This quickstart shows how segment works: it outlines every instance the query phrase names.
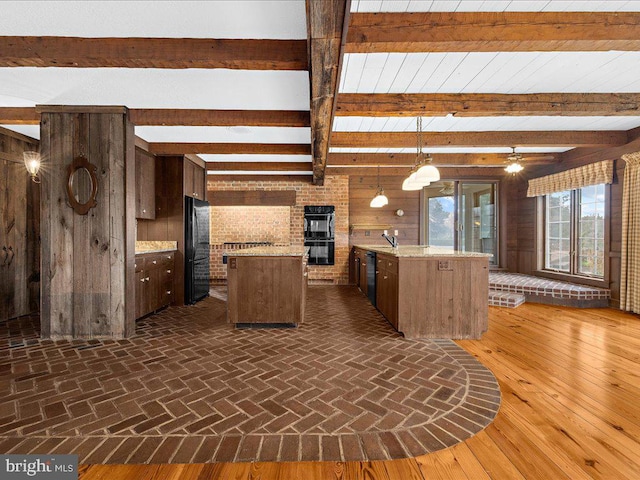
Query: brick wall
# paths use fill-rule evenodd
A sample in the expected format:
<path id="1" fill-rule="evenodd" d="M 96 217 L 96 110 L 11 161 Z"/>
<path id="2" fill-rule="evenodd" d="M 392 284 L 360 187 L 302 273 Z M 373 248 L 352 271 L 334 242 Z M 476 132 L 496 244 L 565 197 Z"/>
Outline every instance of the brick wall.
<path id="1" fill-rule="evenodd" d="M 211 258 L 211 276 L 212 282 L 220 283 L 226 280 L 226 266 L 222 266 L 222 242 L 247 242 L 270 241 L 275 244 L 294 245 L 303 245 L 304 241 L 303 229 L 304 205 L 334 205 L 336 210 L 335 221 L 335 266 L 309 266 L 309 283 L 348 284 L 349 232 L 349 176 L 326 176 L 324 186 L 314 186 L 307 181 L 233 181 L 214 179 L 208 179 L 208 191 L 260 190 L 270 191 L 279 190 L 293 190 L 297 193 L 295 206 L 287 207 L 212 207 Z M 246 219 L 253 219 L 251 223 L 238 222 L 233 213 L 246 215 Z M 255 234 L 251 231 L 260 222 L 259 231 Z M 257 238 L 262 234 L 265 238 Z"/>

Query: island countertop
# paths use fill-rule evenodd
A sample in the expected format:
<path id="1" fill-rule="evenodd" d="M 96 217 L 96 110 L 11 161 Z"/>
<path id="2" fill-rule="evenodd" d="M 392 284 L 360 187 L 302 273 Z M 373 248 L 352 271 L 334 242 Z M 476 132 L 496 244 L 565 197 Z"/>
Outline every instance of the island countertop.
<path id="1" fill-rule="evenodd" d="M 355 248 L 371 251 L 378 253 L 385 254 L 397 257 L 445 257 L 468 258 L 487 258 L 492 257 L 492 254 L 473 252 L 459 251 L 444 247 L 440 247 L 423 245 L 413 245 L 399 246 L 395 248 L 390 246 L 370 245 L 355 245 Z"/>
<path id="2" fill-rule="evenodd" d="M 238 250 L 233 250 L 225 251 L 224 254 L 228 256 L 289 256 L 302 257 L 308 254 L 309 250 L 309 247 L 301 246 L 258 246 L 260 247 L 255 247 Z"/>
<path id="3" fill-rule="evenodd" d="M 151 253 L 158 253 L 176 251 L 177 249 L 177 241 L 136 241 L 135 248 L 135 254 L 137 255 Z"/>

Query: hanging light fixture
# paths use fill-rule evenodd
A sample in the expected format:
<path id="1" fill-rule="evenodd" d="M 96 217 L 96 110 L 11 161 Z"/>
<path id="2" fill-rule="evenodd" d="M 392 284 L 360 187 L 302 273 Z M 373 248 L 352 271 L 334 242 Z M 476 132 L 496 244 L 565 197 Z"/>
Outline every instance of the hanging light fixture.
<path id="1" fill-rule="evenodd" d="M 41 158 L 39 152 L 31 151 L 24 151 L 23 154 L 23 159 L 27 170 L 31 178 L 34 183 L 40 183 L 39 177 L 37 176 L 41 165 Z"/>
<path id="2" fill-rule="evenodd" d="M 512 153 L 508 155 L 507 160 L 508 165 L 505 167 L 505 171 L 513 175 L 522 171 L 524 168 L 521 163 L 522 157 L 520 154 L 515 152 L 515 147 L 511 147 L 512 149 Z"/>
<path id="3" fill-rule="evenodd" d="M 370 207 L 375 208 L 380 208 L 388 204 L 388 197 L 384 194 L 384 190 L 380 184 L 380 165 L 378 165 L 377 178 L 377 188 L 375 197 L 370 201 Z"/>
<path id="4" fill-rule="evenodd" d="M 408 176 L 403 183 L 402 189 L 407 191 L 412 190 L 419 190 L 433 182 L 438 181 L 440 177 L 439 171 L 435 166 L 431 165 L 433 159 L 430 154 L 424 155 L 423 150 L 422 125 L 422 116 L 417 116 L 417 153 L 415 165 Z"/>

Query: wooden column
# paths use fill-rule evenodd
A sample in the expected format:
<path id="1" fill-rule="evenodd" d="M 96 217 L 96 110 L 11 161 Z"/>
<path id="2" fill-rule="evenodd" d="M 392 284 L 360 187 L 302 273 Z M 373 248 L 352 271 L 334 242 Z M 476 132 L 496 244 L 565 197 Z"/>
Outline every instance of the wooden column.
<path id="1" fill-rule="evenodd" d="M 134 129 L 125 107 L 92 107 L 42 106 L 37 108 L 41 115 L 41 152 L 43 160 L 41 211 L 42 277 L 41 316 L 41 334 L 43 338 L 123 338 L 135 333 L 134 263 L 135 247 L 135 145 Z M 75 213 L 67 196 L 68 166 L 81 155 L 94 165 L 98 186 L 95 206 L 83 215 Z M 87 183 L 88 176 L 76 175 L 74 188 L 82 201 L 90 187 Z"/>

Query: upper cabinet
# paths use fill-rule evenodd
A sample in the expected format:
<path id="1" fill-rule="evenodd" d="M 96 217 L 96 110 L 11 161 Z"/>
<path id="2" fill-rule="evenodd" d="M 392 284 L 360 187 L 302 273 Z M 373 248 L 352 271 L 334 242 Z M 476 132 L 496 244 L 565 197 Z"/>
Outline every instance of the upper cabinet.
<path id="1" fill-rule="evenodd" d="M 184 159 L 184 195 L 202 200 L 205 200 L 205 169 L 199 165 L 186 158 Z"/>
<path id="2" fill-rule="evenodd" d="M 136 166 L 135 170 L 136 184 L 136 218 L 141 219 L 156 219 L 156 203 L 155 180 L 155 157 L 139 149 L 136 149 Z"/>

